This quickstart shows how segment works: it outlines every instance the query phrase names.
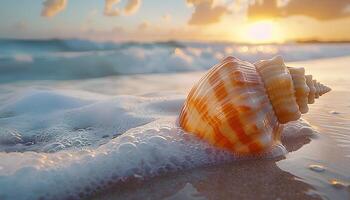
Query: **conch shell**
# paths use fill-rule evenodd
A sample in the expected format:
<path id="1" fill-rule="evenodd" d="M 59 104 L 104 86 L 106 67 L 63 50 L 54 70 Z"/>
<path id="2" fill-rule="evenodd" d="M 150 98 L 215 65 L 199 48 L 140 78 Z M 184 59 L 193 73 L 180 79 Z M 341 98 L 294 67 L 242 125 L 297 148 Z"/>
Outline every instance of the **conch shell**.
<path id="1" fill-rule="evenodd" d="M 308 112 L 308 104 L 312 104 L 316 98 L 331 90 L 329 87 L 323 85 L 312 79 L 311 75 L 305 75 L 305 68 L 298 68 L 286 67 L 282 58 L 278 56 L 268 60 L 263 60 L 253 64 L 238 59 L 234 57 L 227 57 L 218 64 L 211 68 L 207 73 L 191 90 L 184 104 L 179 117 L 179 125 L 186 131 L 195 134 L 199 137 L 219 147 L 223 147 L 237 154 L 256 154 L 268 151 L 275 145 L 280 143 L 280 133 L 285 123 L 299 119 L 303 113 Z"/>

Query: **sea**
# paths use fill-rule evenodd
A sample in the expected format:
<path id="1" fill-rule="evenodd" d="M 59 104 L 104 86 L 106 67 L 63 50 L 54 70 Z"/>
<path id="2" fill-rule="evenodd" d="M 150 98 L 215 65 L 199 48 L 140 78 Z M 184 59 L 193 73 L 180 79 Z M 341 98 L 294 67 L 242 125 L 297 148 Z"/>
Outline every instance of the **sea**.
<path id="1" fill-rule="evenodd" d="M 155 42 L 100 42 L 75 39 L 58 39 L 40 40 L 18 39 L 0 39 L 0 199 L 81 199 L 93 197 L 118 185 L 122 187 L 132 183 L 152 180 L 152 178 L 199 168 L 234 163 L 241 160 L 268 159 L 284 156 L 290 151 L 281 145 L 269 152 L 258 157 L 242 157 L 212 146 L 190 134 L 187 134 L 177 126 L 177 116 L 192 85 L 212 66 L 227 56 L 233 56 L 252 62 L 280 55 L 289 63 L 300 63 L 311 60 L 333 59 L 350 55 L 350 43 L 303 43 L 275 44 L 240 44 L 220 42 L 197 42 L 177 41 Z M 303 119 L 287 125 L 284 138 L 299 136 L 307 137 L 318 132 L 316 128 Z M 331 191 L 320 196 L 326 198 L 333 197 Z M 339 117 L 337 110 L 327 114 Z M 347 197 L 348 193 L 341 193 L 335 197 Z M 346 145 L 350 136 L 344 136 Z M 350 157 L 350 152 L 344 156 Z M 187 184 L 183 187 L 192 187 Z"/>

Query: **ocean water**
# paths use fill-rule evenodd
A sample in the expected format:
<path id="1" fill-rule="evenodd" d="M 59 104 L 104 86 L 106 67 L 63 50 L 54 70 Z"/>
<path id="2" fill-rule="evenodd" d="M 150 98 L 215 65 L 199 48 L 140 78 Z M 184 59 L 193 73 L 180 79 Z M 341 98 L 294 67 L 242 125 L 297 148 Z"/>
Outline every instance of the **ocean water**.
<path id="1" fill-rule="evenodd" d="M 101 43 L 78 40 L 51 40 L 45 41 L 1 40 L 0 47 L 0 199 L 74 199 L 85 198 L 102 192 L 115 185 L 123 185 L 135 180 L 144 181 L 167 174 L 191 169 L 230 163 L 248 159 L 270 159 L 284 156 L 292 149 L 288 149 L 288 141 L 294 141 L 298 138 L 310 138 L 318 134 L 315 128 L 304 120 L 288 124 L 283 133 L 284 146 L 278 145 L 270 152 L 258 157 L 240 157 L 214 147 L 184 132 L 178 127 L 176 122 L 179 111 L 191 86 L 215 63 L 227 55 L 232 55 L 251 61 L 271 57 L 277 54 L 283 55 L 287 61 L 300 61 L 350 55 L 350 44 L 321 44 L 251 45 L 175 42 L 153 43 Z M 325 197 L 333 197 L 327 193 Z M 191 184 L 185 187 L 191 189 Z"/>
<path id="2" fill-rule="evenodd" d="M 292 44 L 270 45 L 250 45 L 226 43 L 209 43 L 177 42 L 133 43 L 102 43 L 80 40 L 0 40 L 0 82 L 6 82 L 20 80 L 41 80 L 54 79 L 58 80 L 77 79 L 100 77 L 116 75 L 155 73 L 167 73 L 197 71 L 205 70 L 227 55 L 234 55 L 244 60 L 253 62 L 260 59 L 270 58 L 277 54 L 282 55 L 286 61 L 296 61 L 321 58 L 334 57 L 349 55 L 350 51 L 350 44 Z"/>

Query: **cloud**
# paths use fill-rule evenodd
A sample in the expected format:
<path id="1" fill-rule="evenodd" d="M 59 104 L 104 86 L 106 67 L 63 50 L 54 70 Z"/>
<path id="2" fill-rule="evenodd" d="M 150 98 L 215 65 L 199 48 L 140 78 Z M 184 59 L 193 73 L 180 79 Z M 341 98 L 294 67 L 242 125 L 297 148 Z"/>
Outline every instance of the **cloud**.
<path id="1" fill-rule="evenodd" d="M 121 8 L 120 9 L 117 5 L 122 1 L 120 0 L 105 0 L 105 4 L 104 13 L 106 16 L 114 16 L 127 15 L 131 15 L 137 12 L 141 4 L 141 0 L 128 0 L 126 3 L 125 7 Z"/>
<path id="2" fill-rule="evenodd" d="M 105 0 L 105 4 L 104 13 L 106 16 L 119 16 L 121 13 L 120 9 L 116 8 L 114 8 L 114 5 L 119 3 L 120 0 Z"/>
<path id="3" fill-rule="evenodd" d="M 126 5 L 124 9 L 124 13 L 127 15 L 129 15 L 133 14 L 137 12 L 141 4 L 141 0 L 129 0 Z"/>
<path id="4" fill-rule="evenodd" d="M 216 5 L 214 4 L 214 0 L 186 0 L 187 4 L 191 6 L 194 6 L 194 11 L 192 14 L 191 18 L 188 23 L 191 25 L 205 25 L 212 24 L 220 22 L 221 19 L 224 15 L 229 13 L 229 11 L 225 5 Z"/>
<path id="5" fill-rule="evenodd" d="M 343 12 L 346 13 L 350 13 L 350 4 L 348 4 L 345 8 L 344 6 Z"/>
<path id="6" fill-rule="evenodd" d="M 278 18 L 299 15 L 307 16 L 313 18 L 320 20 L 329 20 L 341 18 L 350 16 L 350 12 L 344 12 L 344 8 L 350 6 L 350 1 L 348 0 L 311 0 L 290 0 L 286 1 L 276 0 L 265 0 L 261 1 L 256 1 L 248 7 L 248 19 L 274 18 Z"/>
<path id="7" fill-rule="evenodd" d="M 43 2 L 43 8 L 41 14 L 41 16 L 47 17 L 51 17 L 54 16 L 60 12 L 64 10 L 67 4 L 67 0 L 47 0 Z"/>
<path id="8" fill-rule="evenodd" d="M 194 6 L 199 4 L 203 1 L 201 0 L 186 0 L 186 3 L 190 6 Z"/>

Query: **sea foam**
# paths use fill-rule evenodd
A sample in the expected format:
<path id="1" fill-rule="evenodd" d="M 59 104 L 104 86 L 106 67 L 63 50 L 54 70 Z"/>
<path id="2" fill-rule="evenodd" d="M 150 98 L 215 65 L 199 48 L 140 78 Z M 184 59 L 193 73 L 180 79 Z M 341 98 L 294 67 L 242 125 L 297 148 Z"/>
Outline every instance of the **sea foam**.
<path id="1" fill-rule="evenodd" d="M 184 133 L 176 124 L 177 116 L 184 99 L 184 95 L 170 94 L 166 96 L 116 96 L 102 99 L 92 98 L 78 98 L 65 91 L 48 91 L 34 90 L 16 95 L 1 106 L 0 111 L 1 136 L 0 141 L 0 199 L 76 199 L 85 197 L 101 191 L 115 184 L 121 184 L 131 179 L 142 180 L 167 173 L 191 168 L 230 162 L 245 158 L 236 156 L 226 151 L 214 147 L 190 134 Z M 297 121 L 286 126 L 285 137 L 307 134 L 312 130 L 304 121 Z M 285 149 L 280 145 L 274 148 L 271 152 L 260 157 L 269 158 L 284 155 Z"/>

